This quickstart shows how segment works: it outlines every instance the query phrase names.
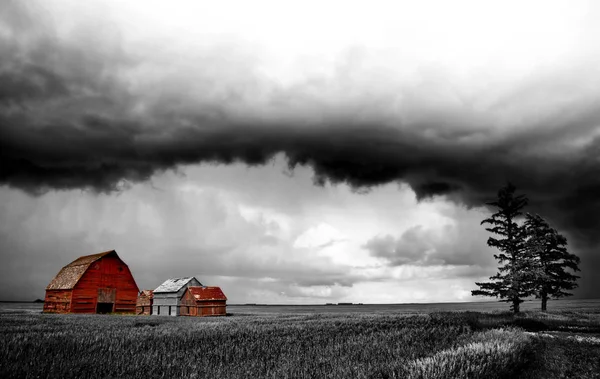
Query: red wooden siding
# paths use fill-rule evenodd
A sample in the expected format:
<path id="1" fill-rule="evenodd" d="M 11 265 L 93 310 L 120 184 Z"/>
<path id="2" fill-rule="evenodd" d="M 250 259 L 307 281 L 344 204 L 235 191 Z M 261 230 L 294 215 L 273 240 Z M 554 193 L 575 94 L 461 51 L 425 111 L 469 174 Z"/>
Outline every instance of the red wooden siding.
<path id="1" fill-rule="evenodd" d="M 196 304 L 184 304 L 180 305 L 180 316 L 226 316 L 226 301 L 215 301 L 213 302 L 200 302 Z"/>
<path id="2" fill-rule="evenodd" d="M 180 315 L 185 316 L 226 316 L 226 298 L 219 287 L 188 287 L 182 298 L 180 308 Z"/>
<path id="3" fill-rule="evenodd" d="M 153 290 L 142 290 L 137 298 L 136 307 L 136 315 L 152 315 L 153 297 Z"/>
<path id="4" fill-rule="evenodd" d="M 50 313 L 69 313 L 71 310 L 71 290 L 47 290 L 46 292 L 43 310 L 43 312 Z"/>
<path id="5" fill-rule="evenodd" d="M 136 301 L 139 290 L 129 269 L 114 251 L 95 255 L 85 263 L 87 265 L 79 279 L 73 280 L 70 288 L 63 288 L 59 290 L 47 289 L 46 296 L 46 302 L 44 306 L 44 312 L 96 313 L 99 308 L 104 312 L 135 313 Z M 84 260 L 84 256 L 71 263 L 76 264 Z M 55 278 L 48 287 L 51 287 L 59 281 Z M 69 307 L 62 305 L 68 296 Z M 62 274 L 62 269 L 57 278 Z"/>

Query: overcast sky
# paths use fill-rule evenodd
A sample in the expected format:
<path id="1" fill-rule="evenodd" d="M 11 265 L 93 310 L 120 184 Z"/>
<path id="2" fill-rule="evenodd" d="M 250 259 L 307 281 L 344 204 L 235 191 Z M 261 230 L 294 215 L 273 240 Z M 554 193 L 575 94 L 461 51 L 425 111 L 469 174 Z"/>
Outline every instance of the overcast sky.
<path id="1" fill-rule="evenodd" d="M 600 5 L 592 1 L 193 1 L 10 1 L 0 1 L 0 255 L 0 300 L 37 299 L 60 268 L 79 256 L 115 249 L 131 269 L 140 289 L 153 289 L 167 278 L 195 275 L 203 284 L 221 286 L 231 303 L 420 302 L 485 300 L 469 295 L 475 283 L 496 273 L 493 251 L 485 243 L 489 235 L 479 223 L 491 213 L 484 206 L 508 180 L 531 199 L 527 211 L 540 214 L 568 238 L 571 251 L 582 258 L 578 297 L 599 297 L 600 279 L 600 28 Z"/>

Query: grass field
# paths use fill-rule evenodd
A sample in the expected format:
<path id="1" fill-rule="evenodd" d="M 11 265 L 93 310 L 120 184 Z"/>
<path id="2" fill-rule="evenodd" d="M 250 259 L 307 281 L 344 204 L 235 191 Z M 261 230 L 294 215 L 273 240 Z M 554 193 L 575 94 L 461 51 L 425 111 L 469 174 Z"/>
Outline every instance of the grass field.
<path id="1" fill-rule="evenodd" d="M 449 306 L 450 311 L 428 305 L 420 308 L 416 305 L 402 307 L 363 306 L 266 307 L 238 306 L 227 307 L 232 316 L 217 318 L 167 318 L 152 316 L 81 315 L 47 315 L 30 305 L 3 304 L 0 308 L 0 378 L 146 378 L 150 377 L 215 378 L 600 378 L 600 302 L 577 306 L 564 306 L 546 314 L 529 310 L 518 316 L 496 310 L 486 311 L 459 311 Z"/>

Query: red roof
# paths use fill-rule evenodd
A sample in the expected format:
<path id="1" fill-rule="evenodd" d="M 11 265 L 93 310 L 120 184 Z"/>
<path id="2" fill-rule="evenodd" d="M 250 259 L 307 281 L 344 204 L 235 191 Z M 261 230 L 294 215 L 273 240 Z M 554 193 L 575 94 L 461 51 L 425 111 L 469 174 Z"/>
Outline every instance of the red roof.
<path id="1" fill-rule="evenodd" d="M 222 300 L 226 301 L 227 299 L 220 287 L 206 287 L 208 286 L 196 287 L 192 286 L 187 288 L 188 290 L 194 298 L 198 301 L 203 301 Z"/>
<path id="2" fill-rule="evenodd" d="M 116 254 L 116 250 L 111 250 L 104 252 L 80 257 L 69 264 L 63 267 L 53 280 L 49 284 L 46 288 L 48 290 L 52 290 L 73 289 L 79 280 L 87 270 L 91 264 L 105 256 L 112 254 Z"/>

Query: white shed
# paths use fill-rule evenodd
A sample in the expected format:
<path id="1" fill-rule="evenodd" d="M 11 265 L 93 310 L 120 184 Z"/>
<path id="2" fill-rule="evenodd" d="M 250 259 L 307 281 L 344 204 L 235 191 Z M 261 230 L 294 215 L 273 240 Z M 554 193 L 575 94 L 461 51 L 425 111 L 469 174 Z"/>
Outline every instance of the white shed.
<path id="1" fill-rule="evenodd" d="M 185 277 L 183 278 L 176 278 L 168 279 L 153 291 L 153 315 L 168 316 L 177 316 L 181 313 L 179 309 L 181 302 L 181 300 L 187 288 L 191 286 L 203 286 L 195 277 Z"/>

